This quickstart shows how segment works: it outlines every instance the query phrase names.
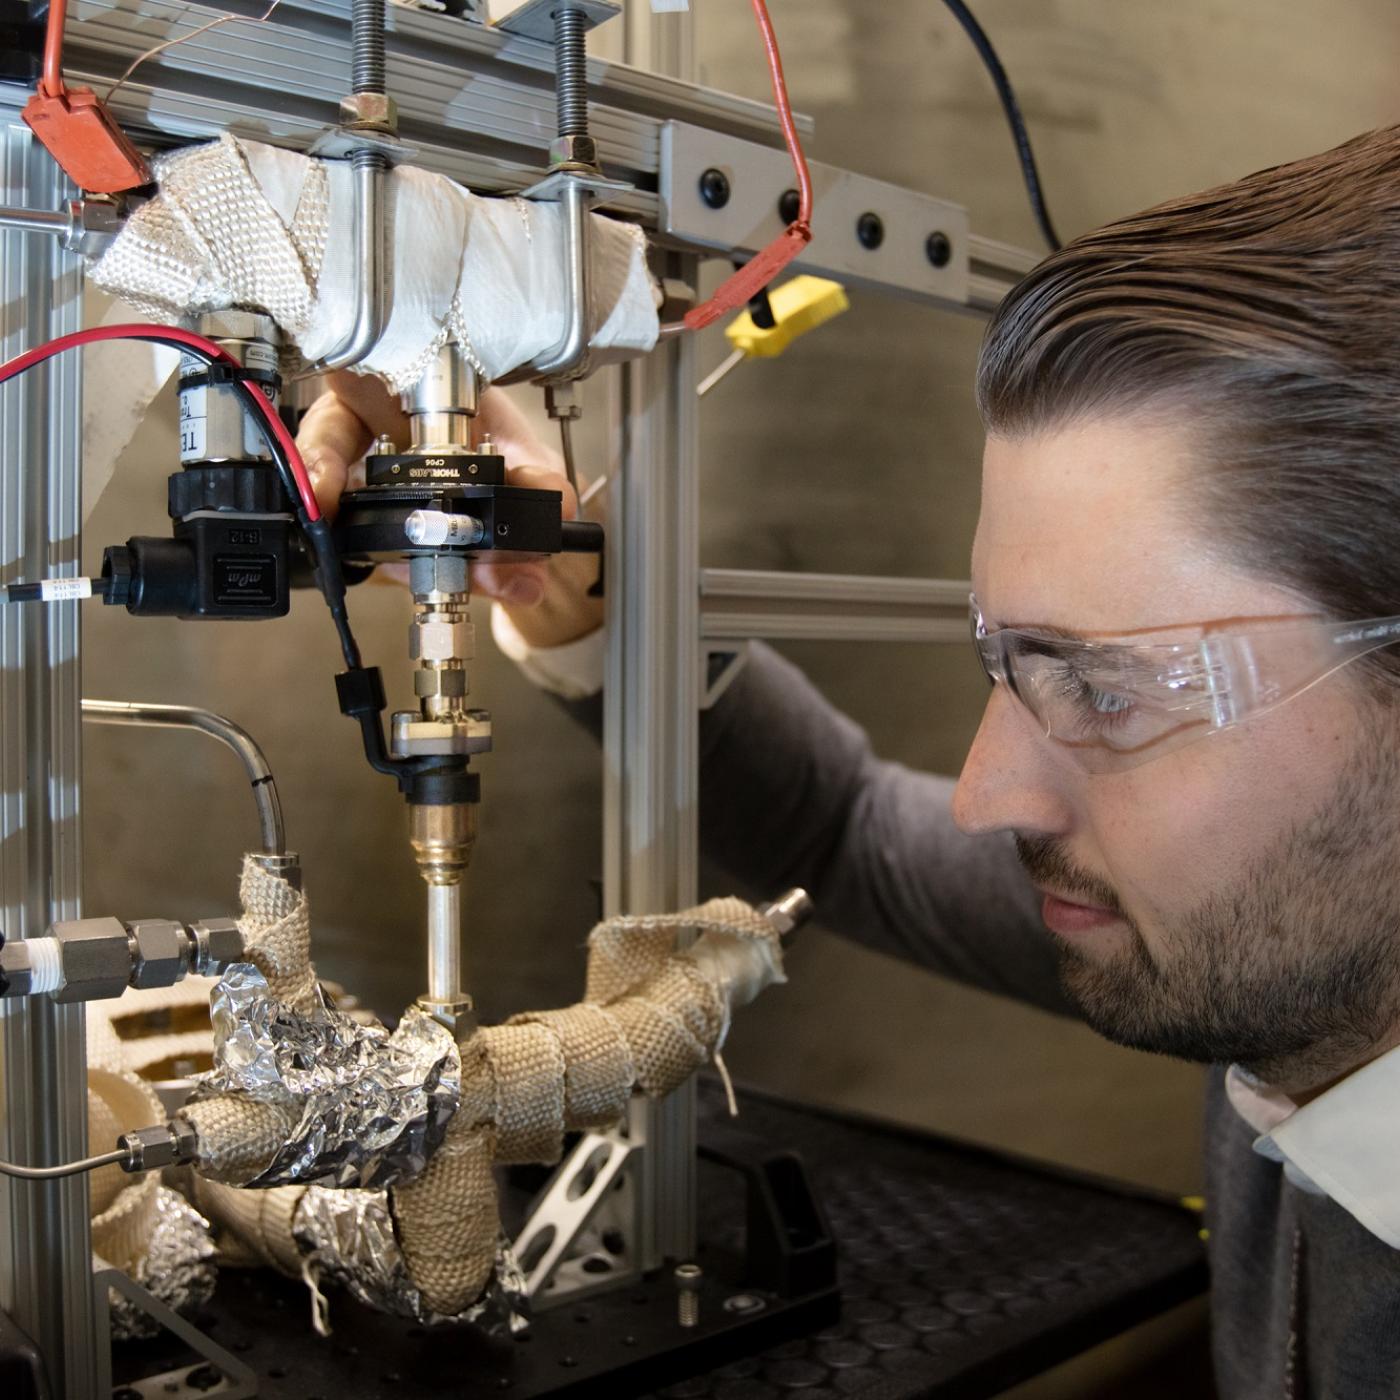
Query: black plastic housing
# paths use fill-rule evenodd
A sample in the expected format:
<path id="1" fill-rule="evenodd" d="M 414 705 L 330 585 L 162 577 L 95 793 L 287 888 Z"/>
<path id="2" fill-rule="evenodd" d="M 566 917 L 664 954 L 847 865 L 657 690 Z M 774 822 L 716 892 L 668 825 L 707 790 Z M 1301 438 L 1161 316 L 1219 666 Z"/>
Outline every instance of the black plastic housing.
<path id="1" fill-rule="evenodd" d="M 131 614 L 141 616 L 174 616 L 189 620 L 255 620 L 285 616 L 289 609 L 289 548 L 291 519 L 224 511 L 201 512 L 175 522 L 173 538 L 133 537 L 123 546 L 109 547 L 104 556 L 103 576 L 113 583 L 106 602 L 124 604 Z"/>

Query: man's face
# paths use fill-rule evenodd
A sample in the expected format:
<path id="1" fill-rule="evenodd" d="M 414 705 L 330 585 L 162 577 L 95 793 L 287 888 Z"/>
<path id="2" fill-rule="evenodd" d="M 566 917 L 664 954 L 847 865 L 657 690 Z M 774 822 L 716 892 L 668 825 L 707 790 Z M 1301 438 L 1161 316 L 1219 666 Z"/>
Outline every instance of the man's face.
<path id="1" fill-rule="evenodd" d="M 1067 988 L 1096 1029 L 1123 1043 L 1201 1061 L 1237 1061 L 1284 1087 L 1305 1088 L 1364 1060 L 1400 1037 L 1400 769 L 1386 709 L 1362 694 L 1354 670 L 1331 678 L 1276 709 L 1132 768 L 1090 776 L 1074 764 L 1001 685 L 993 693 L 957 788 L 953 815 L 966 832 L 1012 831 L 1030 876 L 1047 898 L 1044 912 Z M 1159 419 L 1098 420 L 1020 441 L 991 438 L 985 453 L 981 514 L 973 554 L 973 586 L 988 626 L 1059 627 L 1086 637 L 1127 636 L 1144 643 L 1181 639 L 1163 628 L 1317 614 L 1303 599 L 1236 566 L 1193 525 L 1189 485 L 1193 454 L 1184 432 Z"/>

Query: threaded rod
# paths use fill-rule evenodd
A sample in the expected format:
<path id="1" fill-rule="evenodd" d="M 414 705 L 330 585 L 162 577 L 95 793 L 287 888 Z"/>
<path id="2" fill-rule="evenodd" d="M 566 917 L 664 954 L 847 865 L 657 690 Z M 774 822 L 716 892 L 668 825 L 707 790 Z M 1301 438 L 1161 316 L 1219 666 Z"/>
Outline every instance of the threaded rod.
<path id="1" fill-rule="evenodd" d="M 386 63 L 385 40 L 386 8 L 384 0 L 352 0 L 352 85 L 354 93 L 382 94 L 386 92 Z"/>
<path id="2" fill-rule="evenodd" d="M 582 10 L 561 7 L 554 16 L 558 136 L 587 136 L 589 128 L 587 97 L 586 42 L 587 18 Z"/>

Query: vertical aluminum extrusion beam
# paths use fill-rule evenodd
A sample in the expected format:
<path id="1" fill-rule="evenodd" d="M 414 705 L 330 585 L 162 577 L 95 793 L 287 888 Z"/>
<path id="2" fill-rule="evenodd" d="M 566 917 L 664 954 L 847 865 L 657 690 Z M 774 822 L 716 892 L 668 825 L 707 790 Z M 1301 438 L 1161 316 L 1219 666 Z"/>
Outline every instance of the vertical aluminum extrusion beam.
<path id="1" fill-rule="evenodd" d="M 605 699 L 605 913 L 667 912 L 695 903 L 698 859 L 698 638 L 699 615 L 696 462 L 695 346 L 684 336 L 619 369 L 621 463 L 610 494 L 607 564 L 608 648 Z M 636 1100 L 630 1127 L 633 1139 L 645 1143 L 634 1201 L 638 1214 L 634 1259 L 643 1270 L 693 1255 L 695 1239 L 695 1101 L 691 1084 L 661 1102 Z"/>
<path id="2" fill-rule="evenodd" d="M 692 337 L 684 336 L 617 370 L 616 406 L 622 454 L 610 499 L 607 561 L 608 635 L 605 717 L 604 897 L 606 914 L 670 911 L 695 901 L 698 859 L 698 661 L 699 595 L 696 384 L 697 365 Z M 646 1145 L 633 1198 L 637 1221 L 632 1259 L 643 1271 L 694 1254 L 696 1203 L 694 1089 L 690 1084 L 661 1102 L 635 1101 L 630 1136 Z M 691 15 L 653 15 L 648 7 L 632 5 L 626 9 L 625 61 L 676 77 L 692 77 Z M 692 258 L 679 271 L 695 278 Z"/>
<path id="3" fill-rule="evenodd" d="M 9 938 L 42 934 L 53 920 L 78 917 L 80 889 L 80 703 L 78 603 L 69 602 L 38 608 L 0 608 L 0 902 L 0 926 Z M 0 1186 L 0 1306 L 33 1338 L 47 1361 L 53 1393 L 69 1400 L 97 1400 L 98 1380 L 87 1178 L 77 1177 L 45 1184 L 5 1178 Z M 0 582 L 78 573 L 80 527 L 80 364 L 71 353 L 0 388 Z M 22 1163 L 51 1164 L 86 1156 L 86 1067 L 83 1009 L 40 998 L 8 1001 L 0 1012 L 0 1155 Z M 81 325 L 81 264 L 44 233 L 0 232 L 0 356 L 5 357 Z M 0 203 L 55 210 L 73 192 L 11 106 L 0 97 Z"/>

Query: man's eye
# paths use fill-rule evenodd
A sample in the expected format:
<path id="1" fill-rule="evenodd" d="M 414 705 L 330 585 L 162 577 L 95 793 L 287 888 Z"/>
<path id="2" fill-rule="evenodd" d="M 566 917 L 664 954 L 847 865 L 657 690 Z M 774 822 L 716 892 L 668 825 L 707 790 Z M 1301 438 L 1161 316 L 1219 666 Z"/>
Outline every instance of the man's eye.
<path id="1" fill-rule="evenodd" d="M 1084 683 L 1083 688 L 1083 699 L 1094 712 L 1101 715 L 1120 714 L 1130 709 L 1133 703 L 1131 697 L 1125 694 L 1103 691 Z"/>
<path id="2" fill-rule="evenodd" d="M 1134 699 L 1130 693 L 1099 688 L 1070 667 L 1064 667 L 1059 676 L 1057 687 L 1062 701 L 1067 702 L 1078 725 L 1102 730 L 1126 721 L 1134 707 Z"/>

